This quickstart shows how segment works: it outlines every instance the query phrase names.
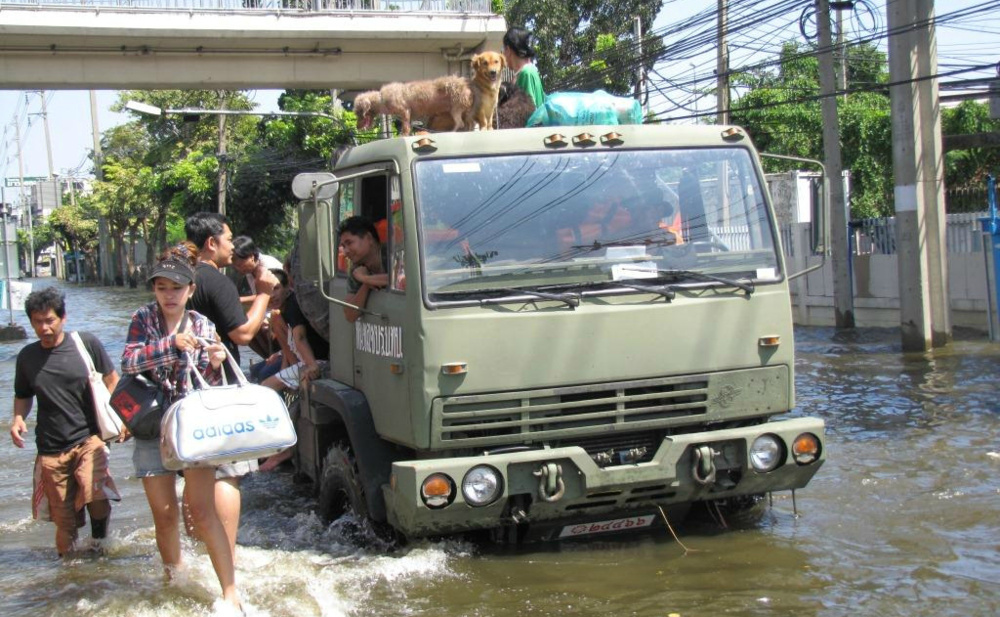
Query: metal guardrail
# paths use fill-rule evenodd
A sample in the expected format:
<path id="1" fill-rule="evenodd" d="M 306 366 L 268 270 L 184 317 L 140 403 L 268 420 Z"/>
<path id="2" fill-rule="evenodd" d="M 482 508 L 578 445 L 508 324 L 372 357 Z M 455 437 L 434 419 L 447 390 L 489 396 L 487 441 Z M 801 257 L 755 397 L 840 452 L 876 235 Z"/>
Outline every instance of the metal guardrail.
<path id="1" fill-rule="evenodd" d="M 417 13 L 457 13 L 492 14 L 490 0 L 13 0 L 0 0 L 0 8 L 73 9 L 163 10 L 189 12 L 208 12 L 215 11 L 238 12 L 261 12 L 284 11 L 327 13 L 384 12 Z"/>

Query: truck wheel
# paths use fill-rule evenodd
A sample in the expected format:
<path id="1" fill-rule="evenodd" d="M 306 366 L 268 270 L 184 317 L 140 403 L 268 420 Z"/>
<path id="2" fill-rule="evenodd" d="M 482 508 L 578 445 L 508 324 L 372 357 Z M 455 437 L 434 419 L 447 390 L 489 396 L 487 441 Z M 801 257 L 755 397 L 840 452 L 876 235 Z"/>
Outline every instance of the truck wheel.
<path id="1" fill-rule="evenodd" d="M 355 462 L 349 447 L 342 444 L 331 446 L 326 456 L 320 481 L 318 504 L 320 514 L 324 520 L 331 522 L 339 518 L 351 509 L 359 519 L 368 519 L 367 505 L 364 497 Z"/>
<path id="2" fill-rule="evenodd" d="M 312 326 L 325 340 L 329 340 L 329 304 L 314 283 L 304 279 L 301 275 L 298 240 L 297 239 L 289 256 L 289 262 L 294 289 L 299 306 L 302 312 Z"/>

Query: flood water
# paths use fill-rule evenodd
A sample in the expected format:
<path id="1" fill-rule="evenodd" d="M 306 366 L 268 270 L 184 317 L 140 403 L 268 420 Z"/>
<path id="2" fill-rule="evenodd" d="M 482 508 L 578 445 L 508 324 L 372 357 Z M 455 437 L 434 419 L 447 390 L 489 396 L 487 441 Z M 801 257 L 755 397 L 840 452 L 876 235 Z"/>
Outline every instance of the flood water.
<path id="1" fill-rule="evenodd" d="M 292 485 L 289 473 L 257 474 L 244 482 L 244 511 L 239 537 L 237 577 L 251 615 L 292 616 L 637 616 L 646 617 L 718 615 L 1000 615 L 1000 347 L 974 335 L 959 336 L 949 348 L 926 354 L 901 354 L 896 330 L 861 330 L 845 334 L 822 328 L 797 328 L 797 413 L 819 415 L 826 420 L 828 461 L 810 485 L 797 493 L 797 518 L 789 494 L 776 494 L 772 505 L 745 519 L 676 525 L 679 543 L 666 532 L 627 539 L 595 539 L 588 542 L 501 550 L 458 541 L 421 542 L 390 550 L 347 519 L 327 526 L 318 519 L 309 489 Z M 27 448 L 15 449 L 9 438 L 15 357 L 24 342 L 0 343 L 0 558 L 0 614 L 7 616 L 190 616 L 223 614 L 214 602 L 219 589 L 204 549 L 186 540 L 187 575 L 173 584 L 164 583 L 149 513 L 139 481 L 132 477 L 131 445 L 113 446 L 111 466 L 124 500 L 114 509 L 106 555 L 60 561 L 55 555 L 52 524 L 31 521 L 29 500 L 34 447 L 33 420 Z M 68 328 L 96 332 L 114 359 L 120 357 L 130 313 L 150 296 L 142 291 L 62 285 L 68 298 Z M 34 340 L 25 315 L 14 316 Z M 35 290 L 53 281 L 39 278 Z"/>

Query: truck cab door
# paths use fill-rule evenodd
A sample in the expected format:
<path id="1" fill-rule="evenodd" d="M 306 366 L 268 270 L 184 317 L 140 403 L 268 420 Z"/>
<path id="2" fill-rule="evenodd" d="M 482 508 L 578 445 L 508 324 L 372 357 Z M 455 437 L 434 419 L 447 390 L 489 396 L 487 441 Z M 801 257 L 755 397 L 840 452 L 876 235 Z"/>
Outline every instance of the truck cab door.
<path id="1" fill-rule="evenodd" d="M 331 354 L 338 356 L 334 368 L 335 378 L 352 385 L 365 395 L 380 435 L 391 440 L 395 434 L 402 441 L 409 441 L 410 425 L 406 402 L 408 377 L 404 370 L 403 326 L 406 308 L 406 285 L 404 271 L 405 237 L 399 175 L 387 170 L 383 173 L 358 178 L 346 192 L 342 184 L 340 220 L 356 215 L 364 216 L 374 223 L 383 249 L 383 265 L 389 277 L 388 287 L 369 292 L 364 314 L 354 323 L 349 322 L 340 314 L 331 319 L 331 331 L 336 333 L 336 339 L 350 344 L 350 349 L 334 347 Z M 339 259 L 333 286 L 334 297 L 347 298 L 350 265 Z M 350 375 L 345 374 L 350 365 Z"/>

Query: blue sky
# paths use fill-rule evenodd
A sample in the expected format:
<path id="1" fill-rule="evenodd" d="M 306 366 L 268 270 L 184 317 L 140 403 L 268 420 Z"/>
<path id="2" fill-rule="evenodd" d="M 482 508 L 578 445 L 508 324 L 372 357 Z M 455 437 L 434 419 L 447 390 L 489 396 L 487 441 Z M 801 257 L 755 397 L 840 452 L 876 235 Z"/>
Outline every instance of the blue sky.
<path id="1" fill-rule="evenodd" d="M 52 146 L 53 167 L 56 173 L 88 175 L 91 167 L 87 157 L 92 145 L 90 106 L 88 91 L 47 91 L 48 115 Z M 12 121 L 20 116 L 24 154 L 24 175 L 29 176 L 45 176 L 48 172 L 44 132 L 40 115 L 34 115 L 40 112 L 40 95 L 36 92 L 0 91 L 0 175 L 13 178 L 19 175 Z M 942 71 L 952 65 L 998 62 L 997 51 L 1000 45 L 1000 5 L 990 13 L 962 23 L 951 24 L 938 30 L 939 62 Z M 707 49 L 688 58 L 676 58 L 657 67 L 666 83 L 691 81 L 692 74 L 699 80 L 699 87 L 708 88 L 715 83 L 711 73 L 715 67 L 714 49 Z M 665 29 L 700 11 L 716 7 L 716 0 L 666 0 L 653 29 Z M 122 115 L 111 112 L 109 108 L 117 98 L 116 91 L 97 91 L 99 129 L 104 130 L 125 120 Z M 784 21 L 778 20 L 766 26 L 762 23 L 759 36 L 774 35 L 778 42 L 797 35 L 797 14 Z M 982 0 L 939 0 L 936 4 L 938 16 L 962 7 L 984 4 Z M 262 110 L 276 109 L 277 91 L 258 91 L 255 96 Z M 675 98 L 691 107 L 698 98 L 687 85 Z M 697 101 L 702 111 L 714 106 L 714 101 L 707 97 Z M 877 0 L 881 15 L 884 23 L 884 0 Z M 754 53 L 743 48 L 745 59 Z M 990 72 L 969 76 L 988 77 Z M 734 61 L 739 55 L 739 50 L 733 50 Z M 30 121 L 30 127 L 25 124 L 26 116 Z"/>

